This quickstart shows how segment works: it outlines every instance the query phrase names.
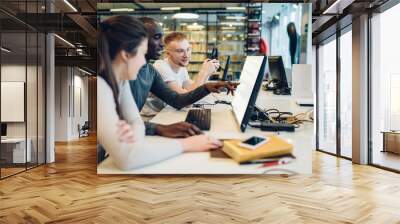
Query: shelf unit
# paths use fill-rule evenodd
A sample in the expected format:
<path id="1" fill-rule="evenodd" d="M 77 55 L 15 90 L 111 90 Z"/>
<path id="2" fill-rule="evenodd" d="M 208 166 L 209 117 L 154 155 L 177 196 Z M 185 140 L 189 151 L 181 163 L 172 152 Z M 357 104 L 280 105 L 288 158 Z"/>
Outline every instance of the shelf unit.
<path id="1" fill-rule="evenodd" d="M 246 49 L 247 55 L 254 55 L 258 54 L 260 50 L 259 45 L 261 39 L 261 35 L 262 13 L 262 3 L 249 3 L 247 9 L 248 18 L 247 23 L 247 34 Z"/>
<path id="2" fill-rule="evenodd" d="M 172 13 L 165 16 L 165 12 L 161 12 L 155 16 L 163 24 L 164 34 L 166 35 L 174 31 L 182 32 L 186 34 L 192 46 L 192 57 L 188 69 L 190 76 L 196 75 L 200 69 L 203 61 L 210 55 L 214 47 L 218 47 L 218 59 L 221 64 L 220 76 L 222 74 L 228 55 L 231 57 L 231 62 L 228 75 L 234 79 L 238 79 L 244 63 L 246 55 L 248 55 L 251 50 L 248 39 L 254 39 L 253 34 L 248 35 L 249 29 L 249 23 L 256 23 L 261 22 L 259 19 L 249 18 L 248 13 L 252 10 L 259 10 L 261 4 L 253 9 L 254 4 L 250 4 L 251 10 L 243 11 L 216 11 L 204 12 L 201 11 L 195 13 L 199 14 L 199 19 L 189 20 L 172 19 Z M 197 26 L 199 29 L 192 29 Z"/>

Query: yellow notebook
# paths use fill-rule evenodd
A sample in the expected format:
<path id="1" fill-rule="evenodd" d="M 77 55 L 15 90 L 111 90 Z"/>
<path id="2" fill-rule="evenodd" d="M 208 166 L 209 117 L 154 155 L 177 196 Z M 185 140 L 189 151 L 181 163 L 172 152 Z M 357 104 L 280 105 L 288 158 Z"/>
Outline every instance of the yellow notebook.
<path id="1" fill-rule="evenodd" d="M 239 146 L 239 143 L 243 140 L 228 140 L 224 141 L 224 145 L 222 150 L 234 160 L 239 163 L 262 158 L 269 157 L 284 155 L 292 153 L 293 149 L 293 145 L 282 139 L 276 136 L 268 136 L 269 140 L 268 142 L 253 150 L 249 149 Z"/>

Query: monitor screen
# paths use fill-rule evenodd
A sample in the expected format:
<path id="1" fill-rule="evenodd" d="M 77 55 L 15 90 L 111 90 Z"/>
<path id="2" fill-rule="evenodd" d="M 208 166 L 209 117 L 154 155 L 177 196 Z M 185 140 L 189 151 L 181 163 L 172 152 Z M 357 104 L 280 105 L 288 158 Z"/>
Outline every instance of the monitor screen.
<path id="1" fill-rule="evenodd" d="M 272 80 L 277 83 L 277 88 L 281 89 L 282 88 L 287 88 L 288 86 L 286 74 L 282 58 L 281 56 L 270 56 L 268 57 L 269 69 L 269 79 Z"/>
<path id="2" fill-rule="evenodd" d="M 3 123 L 1 123 L 1 136 L 7 136 L 7 124 Z"/>
<path id="3" fill-rule="evenodd" d="M 227 81 L 228 79 L 228 74 L 230 62 L 230 56 L 228 56 L 226 62 L 225 67 L 223 73 L 222 79 L 223 81 Z"/>
<path id="4" fill-rule="evenodd" d="M 266 60 L 265 56 L 247 56 L 241 73 L 240 80 L 240 84 L 235 92 L 235 95 L 232 101 L 232 106 L 235 117 L 240 126 L 241 131 L 244 132 L 246 128 L 252 112 L 254 108 L 255 104 L 262 82 L 265 68 Z"/>

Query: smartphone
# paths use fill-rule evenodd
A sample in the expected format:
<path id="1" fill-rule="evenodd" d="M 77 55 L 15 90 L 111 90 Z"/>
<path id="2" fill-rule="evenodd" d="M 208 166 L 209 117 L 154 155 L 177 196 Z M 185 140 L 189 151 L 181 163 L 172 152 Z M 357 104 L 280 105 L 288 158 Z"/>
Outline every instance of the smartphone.
<path id="1" fill-rule="evenodd" d="M 267 137 L 255 136 L 253 136 L 239 143 L 239 146 L 241 146 L 252 150 L 255 149 L 269 141 Z"/>

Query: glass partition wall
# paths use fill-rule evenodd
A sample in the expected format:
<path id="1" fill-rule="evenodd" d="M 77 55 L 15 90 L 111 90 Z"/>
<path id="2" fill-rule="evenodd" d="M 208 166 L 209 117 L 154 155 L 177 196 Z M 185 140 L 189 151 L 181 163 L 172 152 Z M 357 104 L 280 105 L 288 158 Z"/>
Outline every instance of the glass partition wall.
<path id="1" fill-rule="evenodd" d="M 317 124 L 317 150 L 348 159 L 352 159 L 352 49 L 352 39 L 351 24 L 332 36 L 321 42 L 317 48 Z"/>
<path id="2" fill-rule="evenodd" d="M 398 57 L 400 50 L 399 40 L 400 38 L 400 33 L 394 29 L 400 20 L 400 3 L 391 8 L 378 14 L 374 14 L 371 19 L 371 58 L 370 99 L 370 142 L 370 163 L 380 167 L 400 172 L 400 102 L 399 98 L 400 92 L 400 67 Z"/>
<path id="3" fill-rule="evenodd" d="M 317 135 L 318 141 L 317 149 L 330 153 L 336 154 L 337 143 L 337 139 L 336 135 L 337 131 L 336 118 L 336 105 L 337 97 L 336 99 L 337 91 L 336 84 L 337 80 L 336 67 L 336 37 L 334 36 L 318 46 L 318 57 L 317 61 L 318 65 L 318 106 L 317 110 L 318 122 L 318 131 Z"/>
<path id="4" fill-rule="evenodd" d="M 2 1 L 0 4 L 0 41 L 1 53 L 0 60 L 1 102 L 0 109 L 1 133 L 0 156 L 0 179 L 4 178 L 37 166 L 45 162 L 45 45 L 45 34 L 24 22 L 27 21 L 27 13 L 35 13 L 42 9 L 44 1 L 36 1 L 32 2 L 24 1 Z M 14 10 L 18 13 L 10 13 L 6 10 Z"/>

